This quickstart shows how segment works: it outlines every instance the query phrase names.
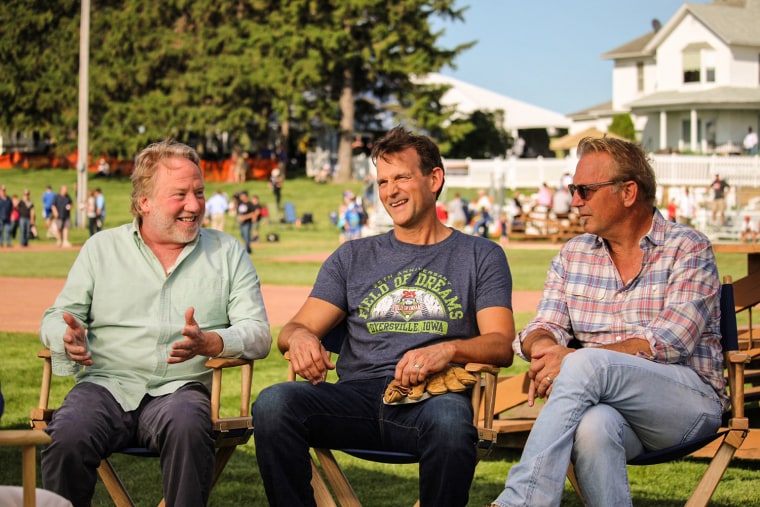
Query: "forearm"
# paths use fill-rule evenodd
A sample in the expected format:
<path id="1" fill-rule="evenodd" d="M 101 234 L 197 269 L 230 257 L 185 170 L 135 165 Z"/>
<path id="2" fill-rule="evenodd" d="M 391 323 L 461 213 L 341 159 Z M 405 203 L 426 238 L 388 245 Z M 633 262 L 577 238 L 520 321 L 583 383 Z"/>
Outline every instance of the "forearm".
<path id="1" fill-rule="evenodd" d="M 505 334 L 501 333 L 490 333 L 467 339 L 457 339 L 444 342 L 441 345 L 448 348 L 451 358 L 450 362 L 461 364 L 473 362 L 492 364 L 504 367 L 511 366 L 513 359 L 513 352 L 511 346 L 512 338 Z"/>
<path id="2" fill-rule="evenodd" d="M 641 352 L 650 357 L 653 353 L 647 340 L 639 338 L 632 338 L 630 339 L 619 342 L 603 345 L 600 348 L 624 353 L 632 355 L 636 355 Z"/>
<path id="3" fill-rule="evenodd" d="M 547 330 L 539 329 L 528 334 L 521 342 L 521 349 L 523 354 L 528 361 L 531 360 L 533 349 L 538 350 L 545 347 L 555 345 L 557 344 L 557 342 L 552 334 Z"/>

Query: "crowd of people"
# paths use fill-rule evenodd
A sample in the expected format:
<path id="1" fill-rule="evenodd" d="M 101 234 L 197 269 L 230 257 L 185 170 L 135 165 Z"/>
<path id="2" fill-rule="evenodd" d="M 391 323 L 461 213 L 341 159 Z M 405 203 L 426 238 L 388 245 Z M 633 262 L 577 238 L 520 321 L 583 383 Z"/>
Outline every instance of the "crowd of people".
<path id="1" fill-rule="evenodd" d="M 8 195 L 6 185 L 0 185 L 0 246 L 9 248 L 16 239 L 21 247 L 28 247 L 31 240 L 40 239 L 37 223 L 37 210 L 29 188 L 24 189 L 21 197 L 16 194 Z M 68 185 L 62 185 L 57 194 L 49 184 L 43 192 L 40 201 L 46 234 L 46 239 L 54 239 L 58 247 L 70 247 L 69 232 L 77 216 L 76 198 L 69 195 Z M 97 187 L 88 192 L 87 201 L 82 205 L 86 218 L 90 236 L 103 229 L 106 212 L 106 201 L 101 188 Z"/>

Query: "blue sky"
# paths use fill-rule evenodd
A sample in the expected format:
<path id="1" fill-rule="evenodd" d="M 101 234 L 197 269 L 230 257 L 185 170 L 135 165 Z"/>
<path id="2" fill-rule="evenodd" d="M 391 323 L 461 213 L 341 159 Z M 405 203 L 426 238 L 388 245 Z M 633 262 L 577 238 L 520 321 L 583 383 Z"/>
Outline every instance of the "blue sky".
<path id="1" fill-rule="evenodd" d="M 663 26 L 685 2 L 677 0 L 459 0 L 457 7 L 471 6 L 465 13 L 465 23 L 436 23 L 435 29 L 444 28 L 446 33 L 439 41 L 441 47 L 452 48 L 458 44 L 474 40 L 480 42 L 455 60 L 456 70 L 447 67 L 442 70 L 444 74 L 519 100 L 563 114 L 572 113 L 611 99 L 611 78 L 613 61 L 600 58 L 602 54 L 651 31 L 653 18 L 659 19 Z M 695 0 L 689 3 L 712 3 L 708 0 Z"/>

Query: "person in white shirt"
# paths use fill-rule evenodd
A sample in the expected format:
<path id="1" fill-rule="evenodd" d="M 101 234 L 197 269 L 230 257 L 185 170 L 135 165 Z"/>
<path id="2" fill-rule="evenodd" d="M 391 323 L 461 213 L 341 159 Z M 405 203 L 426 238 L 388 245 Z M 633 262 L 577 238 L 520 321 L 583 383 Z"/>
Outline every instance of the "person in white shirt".
<path id="1" fill-rule="evenodd" d="M 684 188 L 684 193 L 679 200 L 678 222 L 688 226 L 692 226 L 692 222 L 695 216 L 696 203 L 688 188 Z"/>
<path id="2" fill-rule="evenodd" d="M 229 204 L 227 198 L 219 188 L 214 195 L 207 200 L 206 205 L 206 212 L 210 218 L 210 225 L 212 229 L 224 231 L 225 219 L 226 214 L 229 208 Z"/>
<path id="3" fill-rule="evenodd" d="M 753 131 L 752 127 L 750 126 L 746 135 L 743 141 L 743 145 L 745 153 L 751 155 L 757 154 L 758 148 L 758 137 L 757 133 Z"/>

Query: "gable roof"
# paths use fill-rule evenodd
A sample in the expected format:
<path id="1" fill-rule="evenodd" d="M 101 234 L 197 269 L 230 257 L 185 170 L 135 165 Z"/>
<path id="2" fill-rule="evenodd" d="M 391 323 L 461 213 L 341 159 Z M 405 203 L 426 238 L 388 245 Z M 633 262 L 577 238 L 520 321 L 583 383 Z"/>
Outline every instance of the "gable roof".
<path id="1" fill-rule="evenodd" d="M 444 93 L 441 102 L 446 105 L 456 106 L 457 110 L 462 113 L 471 113 L 477 110 L 486 111 L 502 110 L 504 114 L 504 122 L 503 127 L 508 131 L 520 129 L 543 128 L 570 128 L 571 120 L 562 114 L 520 101 L 474 85 L 437 73 L 431 73 L 424 76 L 417 77 L 416 81 L 421 84 L 450 86 L 451 88 Z"/>
<path id="2" fill-rule="evenodd" d="M 689 13 L 728 45 L 760 46 L 760 31 L 758 27 L 760 16 L 760 0 L 744 0 L 744 2 L 725 2 L 706 4 L 684 3 L 660 30 L 650 32 L 624 44 L 602 55 L 606 59 L 615 59 L 652 56 L 660 44 L 681 22 Z"/>

